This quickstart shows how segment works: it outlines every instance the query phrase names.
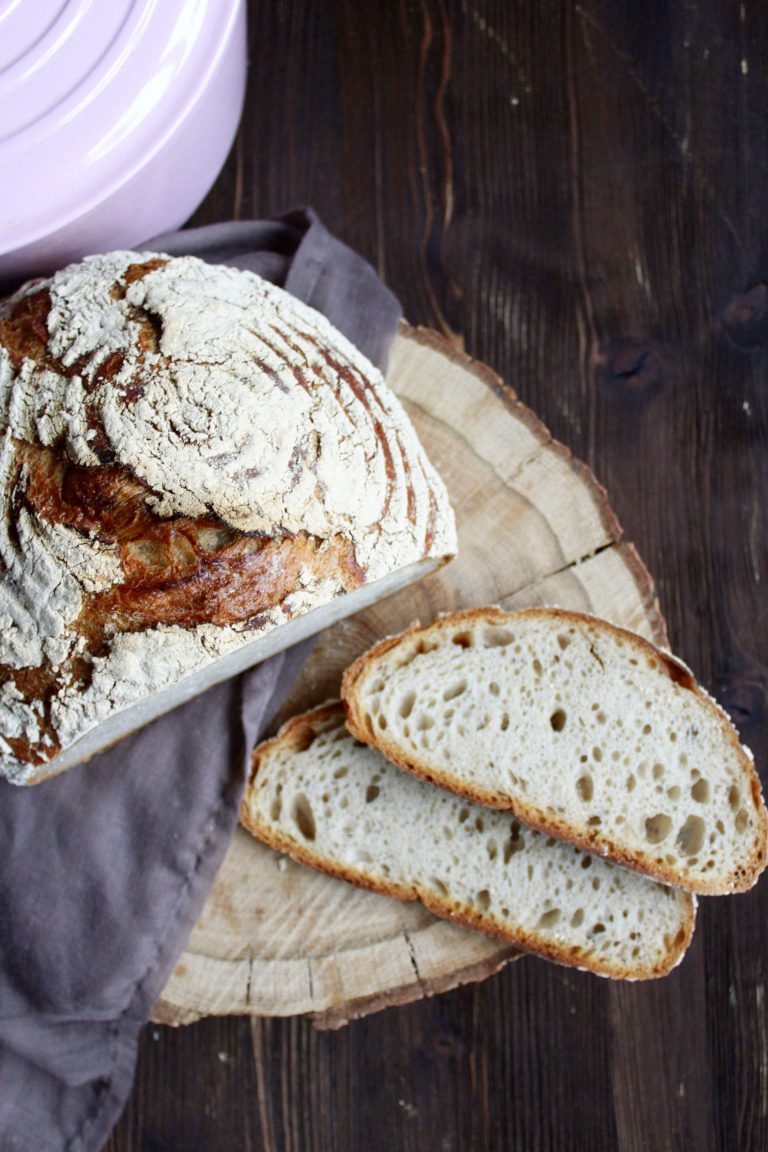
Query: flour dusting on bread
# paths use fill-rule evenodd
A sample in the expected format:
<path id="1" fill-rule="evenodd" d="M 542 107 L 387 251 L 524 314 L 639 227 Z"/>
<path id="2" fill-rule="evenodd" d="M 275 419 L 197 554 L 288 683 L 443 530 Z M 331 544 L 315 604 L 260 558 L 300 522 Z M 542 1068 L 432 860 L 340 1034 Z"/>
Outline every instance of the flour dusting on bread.
<path id="1" fill-rule="evenodd" d="M 319 314 L 250 272 L 206 264 L 195 258 L 119 252 L 86 260 L 24 288 L 0 305 L 0 729 L 0 771 L 19 781 L 101 720 L 301 615 L 414 564 L 455 552 L 455 527 L 445 491 L 401 407 L 375 368 Z"/>

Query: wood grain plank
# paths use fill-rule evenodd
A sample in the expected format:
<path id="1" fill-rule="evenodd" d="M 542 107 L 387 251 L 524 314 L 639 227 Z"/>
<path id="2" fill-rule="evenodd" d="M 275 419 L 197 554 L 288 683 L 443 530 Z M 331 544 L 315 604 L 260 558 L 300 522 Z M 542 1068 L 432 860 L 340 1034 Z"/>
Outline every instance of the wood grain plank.
<path id="1" fill-rule="evenodd" d="M 552 0 L 422 0 L 314 5 L 307 0 L 250 0 L 251 75 L 243 125 L 234 153 L 195 222 L 277 211 L 311 201 L 330 225 L 385 273 L 414 322 L 438 326 L 507 379 L 561 440 L 596 469 L 630 538 L 656 576 L 673 644 L 732 710 L 764 773 L 768 755 L 766 557 L 768 277 L 768 12 L 762 3 L 703 0 L 642 4 L 595 0 L 565 6 Z M 591 978 L 526 960 L 486 983 L 356 1023 L 340 1033 L 317 1034 L 302 1020 L 253 1024 L 254 1065 L 248 1065 L 252 1026 L 239 1021 L 203 1022 L 180 1032 L 145 1033 L 134 1094 L 109 1150 L 129 1149 L 428 1149 L 633 1152 L 637 1149 L 760 1152 L 768 1146 L 768 1048 L 765 1019 L 768 894 L 762 885 L 746 897 L 702 902 L 694 954 L 664 985 L 616 990 Z M 223 1036 L 237 1038 L 238 1078 L 217 1057 Z"/>

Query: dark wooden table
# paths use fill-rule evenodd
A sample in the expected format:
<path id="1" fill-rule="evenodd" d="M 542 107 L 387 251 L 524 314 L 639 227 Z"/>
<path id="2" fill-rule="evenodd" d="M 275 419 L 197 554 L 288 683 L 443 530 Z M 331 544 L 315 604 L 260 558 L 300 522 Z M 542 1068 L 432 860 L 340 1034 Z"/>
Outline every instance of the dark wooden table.
<path id="1" fill-rule="evenodd" d="M 253 0 L 250 6 L 251 75 L 241 130 L 228 164 L 194 222 L 265 215 L 312 203 L 332 230 L 367 257 L 399 295 L 410 320 L 434 326 L 498 371 L 605 483 L 621 520 L 657 579 L 674 646 L 730 711 L 764 772 L 768 750 L 767 682 L 768 319 L 768 9 L 758 0 L 583 0 L 579 3 L 435 0 Z M 401 1152 L 752 1150 L 768 1149 L 768 879 L 750 895 L 701 901 L 697 936 L 684 964 L 667 980 L 626 987 L 528 958 L 485 983 L 357 1022 L 337 1033 L 318 1033 L 305 1020 L 208 1020 L 178 1031 L 149 1027 L 144 1035 L 133 1096 L 109 1146 L 110 1152 Z"/>

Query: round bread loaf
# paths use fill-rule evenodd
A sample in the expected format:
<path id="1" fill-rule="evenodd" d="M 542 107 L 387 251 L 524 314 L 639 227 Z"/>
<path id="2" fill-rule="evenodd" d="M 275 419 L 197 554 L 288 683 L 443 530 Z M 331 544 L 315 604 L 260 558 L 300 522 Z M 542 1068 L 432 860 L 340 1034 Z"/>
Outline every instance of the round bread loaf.
<path id="1" fill-rule="evenodd" d="M 375 368 L 317 312 L 250 272 L 207 264 L 195 258 L 121 252 L 91 258 L 24 287 L 0 306 L 0 774 L 27 784 L 84 759 L 169 708 L 434 567 L 455 551 L 455 529 L 446 494 L 402 409 Z"/>

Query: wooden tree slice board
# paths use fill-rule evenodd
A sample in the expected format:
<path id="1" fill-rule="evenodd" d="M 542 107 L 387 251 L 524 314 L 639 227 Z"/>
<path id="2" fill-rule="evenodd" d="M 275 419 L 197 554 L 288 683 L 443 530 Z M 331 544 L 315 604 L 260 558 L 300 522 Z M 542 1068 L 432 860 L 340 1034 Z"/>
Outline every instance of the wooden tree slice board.
<path id="1" fill-rule="evenodd" d="M 429 455 L 445 481 L 457 515 L 460 556 L 440 572 L 337 625 L 322 635 L 283 709 L 282 719 L 337 695 L 342 669 L 377 639 L 445 611 L 492 603 L 508 609 L 547 604 L 592 612 L 666 646 L 667 636 L 650 577 L 632 545 L 622 541 L 619 525 L 598 482 L 490 370 L 456 352 L 435 333 L 403 326 L 392 351 L 388 380 L 406 408 Z M 205 1015 L 246 1014 L 261 1016 L 309 1015 L 326 1028 L 393 1003 L 401 1003 L 488 976 L 518 955 L 508 945 L 433 917 L 422 907 L 364 891 L 304 868 L 264 847 L 239 828 L 201 916 L 155 1010 L 156 1021 L 181 1025 Z"/>

